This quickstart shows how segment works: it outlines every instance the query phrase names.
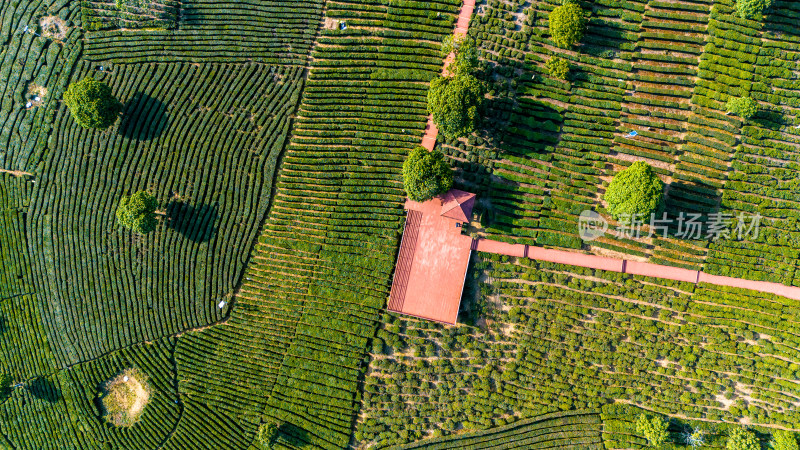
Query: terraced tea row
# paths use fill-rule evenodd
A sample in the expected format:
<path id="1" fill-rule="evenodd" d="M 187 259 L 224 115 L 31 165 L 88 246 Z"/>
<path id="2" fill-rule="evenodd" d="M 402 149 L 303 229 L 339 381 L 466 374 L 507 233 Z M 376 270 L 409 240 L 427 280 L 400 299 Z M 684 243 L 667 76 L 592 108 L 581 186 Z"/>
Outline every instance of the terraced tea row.
<path id="1" fill-rule="evenodd" d="M 256 65 L 153 65 L 121 66 L 110 72 L 96 72 L 90 64 L 79 64 L 74 79 L 80 79 L 90 73 L 111 85 L 116 96 L 126 101 L 125 117 L 111 134 L 100 134 L 78 129 L 63 108 L 54 122 L 56 130 L 27 220 L 29 236 L 46 251 L 34 261 L 44 284 L 38 291 L 48 297 L 51 311 L 46 318 L 63 365 L 73 364 L 117 348 L 219 321 L 227 312 L 216 304 L 229 298 L 245 262 L 241 253 L 249 248 L 269 200 L 274 165 L 289 127 L 289 117 L 300 93 L 302 70 Z M 142 240 L 113 231 L 115 205 L 123 194 L 139 189 L 148 189 L 157 196 L 165 215 L 165 229 Z M 169 252 L 174 258 L 162 258 Z"/>
<path id="2" fill-rule="evenodd" d="M 579 448 L 587 450 L 603 450 L 601 435 L 602 424 L 599 415 L 591 410 L 553 413 L 514 423 L 506 426 L 478 432 L 466 433 L 451 437 L 428 439 L 412 444 L 394 447 L 395 450 L 407 450 L 421 448 L 433 450 L 454 449 L 474 450 L 481 449 L 513 449 Z"/>
<path id="3" fill-rule="evenodd" d="M 311 48 L 312 42 L 320 25 L 323 0 L 305 0 L 300 2 L 292 0 L 221 1 L 203 0 L 181 1 L 173 29 L 136 29 L 120 28 L 87 33 L 86 56 L 89 60 L 101 62 L 130 63 L 187 61 L 196 62 L 257 62 L 278 65 L 304 65 Z M 95 11 L 89 10 L 84 15 L 84 25 L 88 26 L 96 21 L 97 8 L 103 7 L 101 3 L 91 2 Z"/>

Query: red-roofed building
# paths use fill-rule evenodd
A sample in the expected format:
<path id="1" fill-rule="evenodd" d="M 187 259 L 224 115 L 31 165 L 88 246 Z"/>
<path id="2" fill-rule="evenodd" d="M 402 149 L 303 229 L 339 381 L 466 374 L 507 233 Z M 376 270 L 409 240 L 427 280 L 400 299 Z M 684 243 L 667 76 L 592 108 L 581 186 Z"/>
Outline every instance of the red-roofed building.
<path id="1" fill-rule="evenodd" d="M 456 323 L 473 241 L 470 237 L 461 234 L 462 225 L 470 220 L 475 201 L 475 194 L 454 189 L 423 203 L 407 200 L 405 207 L 408 213 L 389 301 L 388 310 L 449 324 Z"/>

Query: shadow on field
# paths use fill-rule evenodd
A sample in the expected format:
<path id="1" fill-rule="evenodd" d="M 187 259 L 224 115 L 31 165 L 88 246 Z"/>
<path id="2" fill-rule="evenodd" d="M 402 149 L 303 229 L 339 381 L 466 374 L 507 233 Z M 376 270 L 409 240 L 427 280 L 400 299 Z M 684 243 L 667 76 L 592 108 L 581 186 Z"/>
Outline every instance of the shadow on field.
<path id="1" fill-rule="evenodd" d="M 8 329 L 8 325 L 7 320 L 4 315 L 0 315 L 0 335 L 4 334 Z"/>
<path id="2" fill-rule="evenodd" d="M 41 400 L 44 400 L 50 403 L 56 403 L 61 397 L 61 392 L 58 386 L 51 381 L 43 377 L 38 377 L 25 386 L 28 392 L 34 397 Z"/>
<path id="3" fill-rule="evenodd" d="M 292 446 L 302 448 L 307 447 L 307 431 L 290 423 L 283 423 L 278 430 L 280 436 Z"/>
<path id="4" fill-rule="evenodd" d="M 146 141 L 156 138 L 162 133 L 169 123 L 169 118 L 166 110 L 166 106 L 161 101 L 139 91 L 126 103 L 123 109 L 123 118 L 119 128 L 119 133 L 127 138 Z"/>
<path id="5" fill-rule="evenodd" d="M 773 110 L 760 110 L 749 120 L 763 128 L 769 129 L 774 131 L 778 131 L 787 124 L 782 112 Z"/>
<path id="6" fill-rule="evenodd" d="M 167 206 L 168 226 L 181 234 L 188 239 L 194 242 L 200 243 L 209 241 L 215 235 L 216 231 L 215 223 L 218 218 L 217 205 L 203 205 L 196 207 L 180 201 L 176 201 L 171 203 Z"/>

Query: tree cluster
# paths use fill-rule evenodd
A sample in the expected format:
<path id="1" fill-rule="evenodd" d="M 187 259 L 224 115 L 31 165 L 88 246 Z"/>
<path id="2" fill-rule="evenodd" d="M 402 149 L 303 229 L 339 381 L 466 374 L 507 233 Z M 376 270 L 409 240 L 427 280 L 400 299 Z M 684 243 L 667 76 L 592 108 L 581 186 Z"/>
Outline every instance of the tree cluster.
<path id="1" fill-rule="evenodd" d="M 649 417 L 645 414 L 641 414 L 637 419 L 636 424 L 637 433 L 646 438 L 650 447 L 657 447 L 663 444 L 669 436 L 667 429 L 669 425 L 669 422 L 658 416 Z"/>
<path id="2" fill-rule="evenodd" d="M 760 442 L 754 433 L 743 428 L 736 427 L 730 430 L 726 445 L 726 450 L 761 450 Z"/>
<path id="3" fill-rule="evenodd" d="M 762 18 L 764 12 L 771 4 L 773 0 L 736 0 L 736 9 L 739 16 L 745 19 L 758 20 Z"/>
<path id="4" fill-rule="evenodd" d="M 132 231 L 139 234 L 146 234 L 154 230 L 157 224 L 155 213 L 158 203 L 154 196 L 145 191 L 141 191 L 129 196 L 123 196 L 116 212 L 116 215 L 119 225 Z"/>
<path id="5" fill-rule="evenodd" d="M 728 112 L 735 114 L 746 120 L 747 120 L 754 116 L 758 111 L 758 102 L 750 97 L 732 97 L 728 102 L 726 106 Z"/>
<path id="6" fill-rule="evenodd" d="M 442 47 L 442 54 L 451 50 L 454 54 L 454 59 L 448 67 L 447 73 L 432 80 L 428 94 L 428 110 L 441 133 L 446 137 L 452 139 L 468 135 L 474 131 L 479 117 L 479 111 L 484 99 L 485 87 L 474 75 L 477 65 L 477 50 L 473 41 L 467 38 L 450 38 L 445 40 Z"/>

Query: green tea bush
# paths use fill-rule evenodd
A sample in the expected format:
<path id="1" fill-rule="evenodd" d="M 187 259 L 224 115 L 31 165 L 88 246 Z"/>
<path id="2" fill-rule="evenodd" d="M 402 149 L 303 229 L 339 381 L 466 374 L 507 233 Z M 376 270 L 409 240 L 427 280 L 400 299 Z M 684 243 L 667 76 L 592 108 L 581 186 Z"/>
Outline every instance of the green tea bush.
<path id="1" fill-rule="evenodd" d="M 549 74 L 555 78 L 563 80 L 566 80 L 569 73 L 570 67 L 568 62 L 562 58 L 556 57 L 551 57 L 545 64 L 546 70 L 547 68 Z"/>
<path id="2" fill-rule="evenodd" d="M 0 373 L 0 401 L 5 400 L 11 393 L 11 388 L 12 378 L 9 374 Z"/>

